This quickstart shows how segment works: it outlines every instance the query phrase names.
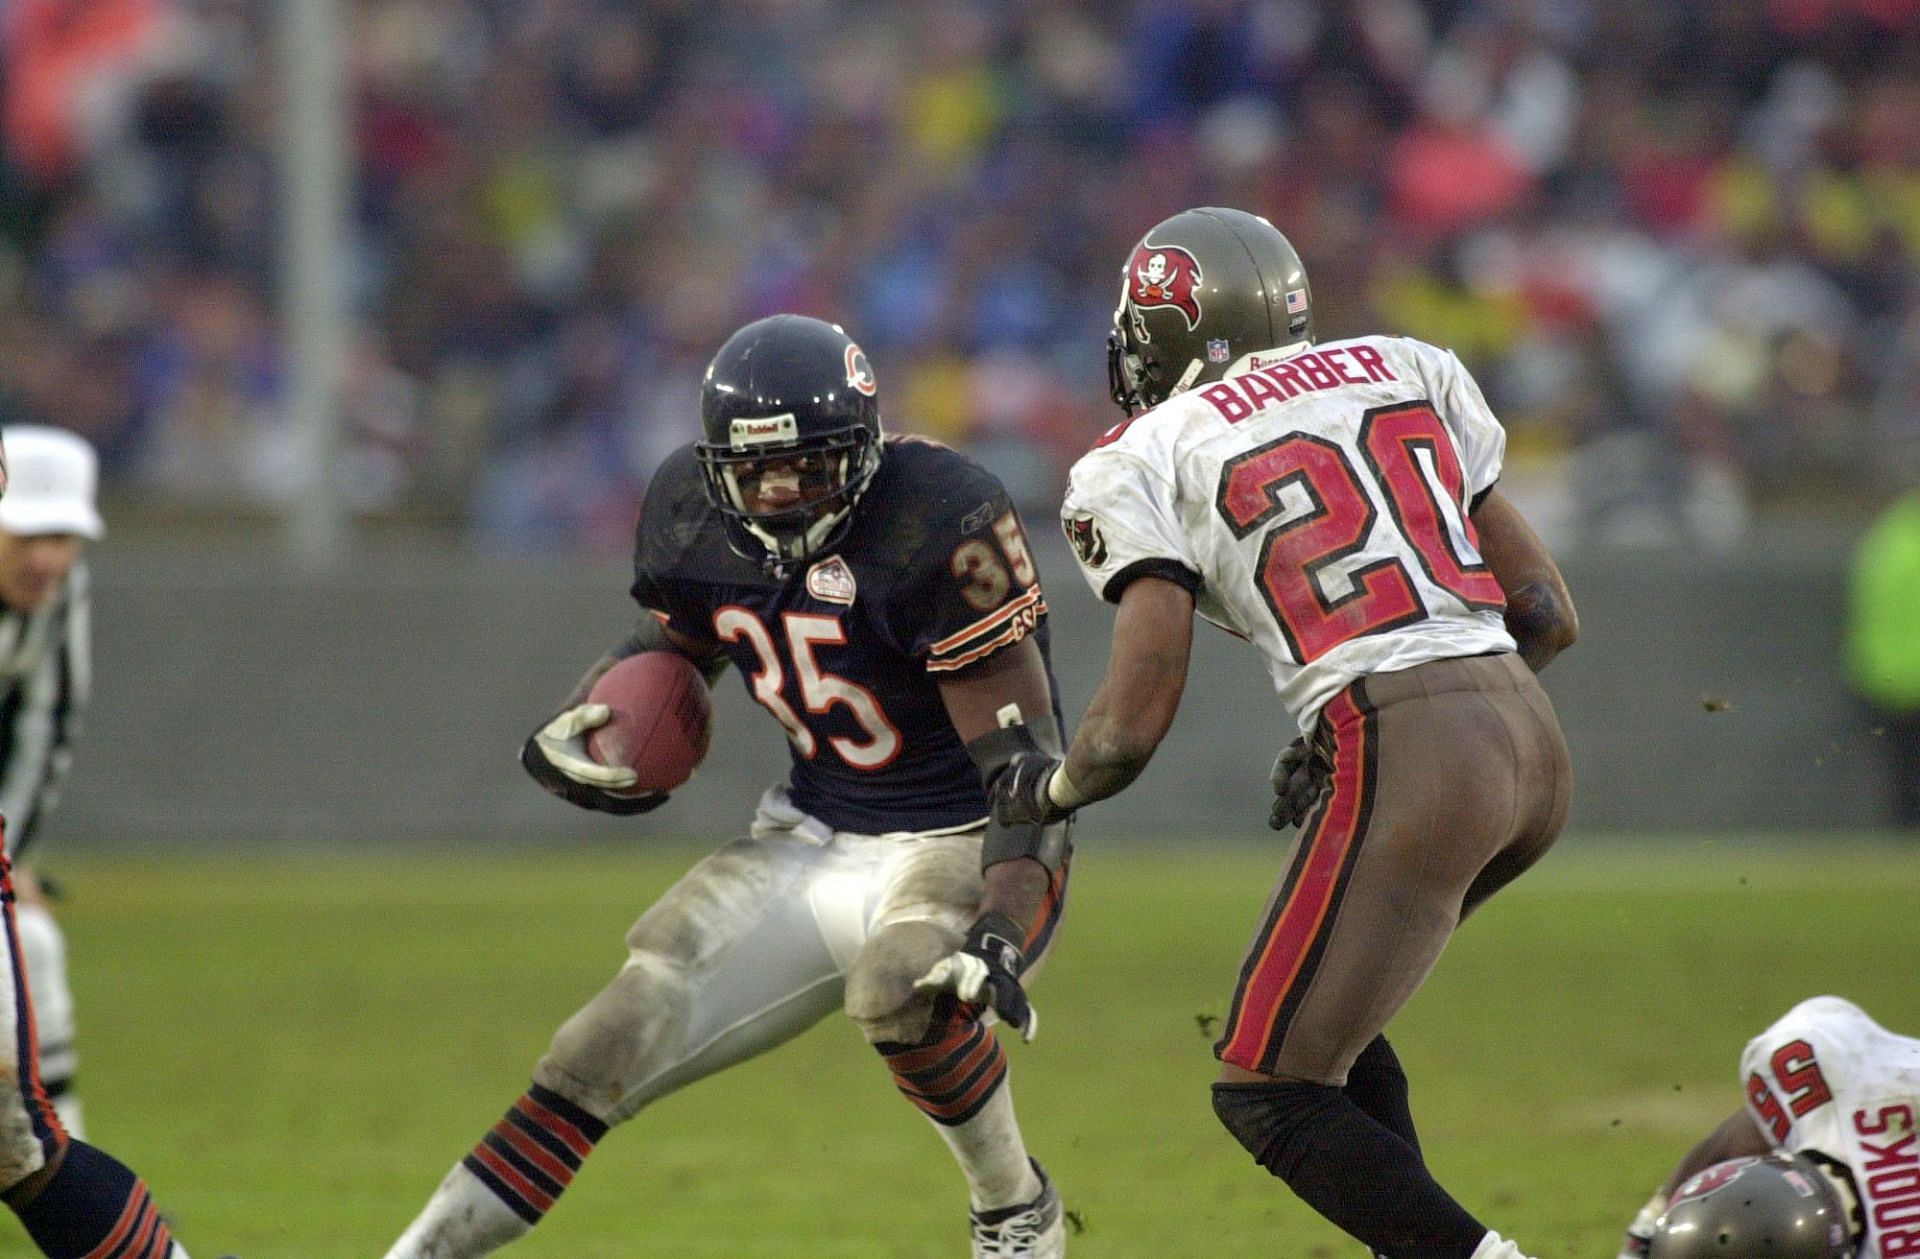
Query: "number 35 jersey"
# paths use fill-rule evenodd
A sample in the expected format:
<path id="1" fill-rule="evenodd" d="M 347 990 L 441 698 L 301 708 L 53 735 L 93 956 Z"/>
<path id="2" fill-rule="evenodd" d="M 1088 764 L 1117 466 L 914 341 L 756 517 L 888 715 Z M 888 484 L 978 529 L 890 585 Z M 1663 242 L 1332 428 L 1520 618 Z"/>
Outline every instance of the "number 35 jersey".
<path id="1" fill-rule="evenodd" d="M 1749 1115 L 1773 1142 L 1791 1151 L 1816 1153 L 1844 1165 L 1850 1175 L 1866 1231 L 1858 1259 L 1888 1259 L 1920 1255 L 1920 1041 L 1886 1031 L 1856 1005 L 1833 995 L 1804 1000 L 1747 1045 L 1740 1064 Z"/>
<path id="2" fill-rule="evenodd" d="M 684 635 L 722 647 L 747 683 L 749 694 L 779 721 L 791 744 L 791 797 L 796 806 L 838 829 L 870 834 L 947 829 L 978 823 L 987 813 L 978 769 L 954 729 L 940 693 L 940 682 L 1031 635 L 1047 653 L 1046 606 L 1022 526 L 1003 488 L 993 476 L 952 449 L 922 439 L 889 438 L 879 471 L 853 511 L 850 527 L 835 552 L 777 577 L 731 551 L 690 446 L 668 457 L 646 492 L 637 532 L 633 596 Z"/>
<path id="3" fill-rule="evenodd" d="M 1516 648 L 1503 623 L 1504 594 L 1480 555 L 1470 507 L 1498 480 L 1505 436 L 1473 380 L 1452 353 L 1405 338 L 1367 337 L 1248 358 L 1248 369 L 1171 399 L 1109 431 L 1073 468 L 1062 523 L 1095 593 L 1116 603 L 1128 582 L 1145 575 L 1176 581 L 1193 592 L 1200 615 L 1252 641 L 1265 654 L 1280 699 L 1306 733 L 1332 695 L 1359 676 L 1408 668 L 1423 662 Z"/>

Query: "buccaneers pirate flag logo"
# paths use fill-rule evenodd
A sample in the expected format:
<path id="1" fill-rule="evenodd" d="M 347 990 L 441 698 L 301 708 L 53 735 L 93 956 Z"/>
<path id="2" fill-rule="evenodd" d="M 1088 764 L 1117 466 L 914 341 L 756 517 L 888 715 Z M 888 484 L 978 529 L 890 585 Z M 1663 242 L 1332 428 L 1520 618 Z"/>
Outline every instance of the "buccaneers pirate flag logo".
<path id="1" fill-rule="evenodd" d="M 1136 310 L 1169 307 L 1179 310 L 1185 318 L 1188 331 L 1194 330 L 1200 320 L 1201 310 L 1197 293 L 1203 278 L 1198 262 L 1190 252 L 1178 246 L 1157 246 L 1144 242 L 1135 250 L 1128 267 L 1128 297 Z"/>

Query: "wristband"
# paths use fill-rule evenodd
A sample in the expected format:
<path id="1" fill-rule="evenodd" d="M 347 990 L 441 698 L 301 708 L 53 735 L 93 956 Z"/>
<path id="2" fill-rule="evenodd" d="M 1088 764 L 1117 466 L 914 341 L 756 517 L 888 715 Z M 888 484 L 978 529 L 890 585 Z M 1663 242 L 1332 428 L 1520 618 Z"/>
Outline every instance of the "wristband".
<path id="1" fill-rule="evenodd" d="M 1057 808 L 1071 811 L 1088 802 L 1085 797 L 1068 777 L 1063 762 L 1054 771 L 1049 780 L 1046 793 L 1049 801 Z"/>

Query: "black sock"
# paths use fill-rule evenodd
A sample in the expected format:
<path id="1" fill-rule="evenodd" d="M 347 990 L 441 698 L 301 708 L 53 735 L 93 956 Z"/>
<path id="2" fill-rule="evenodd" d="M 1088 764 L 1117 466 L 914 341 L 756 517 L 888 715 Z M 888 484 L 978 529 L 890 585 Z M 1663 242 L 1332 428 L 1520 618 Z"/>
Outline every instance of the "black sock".
<path id="1" fill-rule="evenodd" d="M 70 1140 L 58 1170 L 29 1202 L 12 1208 L 31 1238 L 50 1259 L 76 1259 L 99 1251 L 128 1259 L 165 1259 L 173 1244 L 167 1228 L 154 1207 L 146 1186 L 134 1172 L 105 1153 L 78 1140 Z"/>
<path id="2" fill-rule="evenodd" d="M 1384 1035 L 1380 1035 L 1368 1044 L 1353 1064 L 1343 1091 L 1366 1114 L 1409 1145 L 1419 1155 L 1421 1147 L 1409 1104 L 1408 1082 L 1397 1056 Z"/>
<path id="3" fill-rule="evenodd" d="M 1213 1094 L 1215 1112 L 1254 1157 L 1314 1209 L 1378 1254 L 1393 1259 L 1470 1259 L 1488 1231 L 1433 1180 L 1416 1149 L 1368 1115 L 1340 1088 L 1301 1082 L 1215 1084 Z"/>

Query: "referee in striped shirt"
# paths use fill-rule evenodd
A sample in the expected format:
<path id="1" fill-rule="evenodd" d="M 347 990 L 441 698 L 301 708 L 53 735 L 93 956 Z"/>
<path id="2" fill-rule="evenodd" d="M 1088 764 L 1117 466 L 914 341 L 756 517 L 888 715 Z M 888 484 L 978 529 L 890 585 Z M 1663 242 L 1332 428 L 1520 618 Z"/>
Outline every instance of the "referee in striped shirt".
<path id="1" fill-rule="evenodd" d="M 75 434 L 48 426 L 10 426 L 1 434 L 11 477 L 0 502 L 0 806 L 7 850 L 14 863 L 18 937 L 36 1017 L 42 1083 L 68 1133 L 82 1136 L 80 1105 L 73 1091 L 75 1022 L 63 934 L 31 869 L 18 866 L 59 798 L 90 690 L 89 595 L 83 547 L 105 532 L 95 501 L 96 459 L 92 446 Z"/>
<path id="2" fill-rule="evenodd" d="M 80 1137 L 70 1091 L 57 1108 L 47 1094 L 71 1083 L 73 1023 L 61 935 L 31 874 L 22 874 L 17 885 L 9 858 L 0 854 L 0 1032 L 7 1038 L 0 1055 L 0 1199 L 48 1259 L 187 1259 L 138 1173 Z M 88 646 L 85 574 L 79 559 L 84 545 L 104 532 L 95 504 L 96 460 L 91 446 L 70 432 L 39 426 L 16 426 L 0 432 L 0 751 L 0 805 L 6 810 L 5 840 L 14 855 L 30 843 L 36 825 L 56 801 L 87 692 Z M 35 1046 L 36 1032 L 51 1068 L 43 1072 Z"/>

